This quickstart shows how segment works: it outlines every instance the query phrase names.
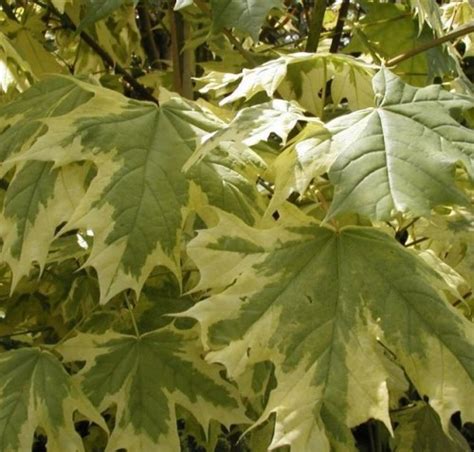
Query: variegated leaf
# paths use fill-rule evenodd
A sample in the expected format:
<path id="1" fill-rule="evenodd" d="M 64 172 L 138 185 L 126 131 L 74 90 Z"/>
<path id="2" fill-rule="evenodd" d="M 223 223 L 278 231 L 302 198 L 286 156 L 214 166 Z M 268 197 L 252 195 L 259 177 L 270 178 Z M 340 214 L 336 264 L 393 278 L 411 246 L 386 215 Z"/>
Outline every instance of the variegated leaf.
<path id="1" fill-rule="evenodd" d="M 130 287 L 138 293 L 154 266 L 166 265 L 179 276 L 180 272 L 179 259 L 181 230 L 189 207 L 190 185 L 181 168 L 191 155 L 199 138 L 223 124 L 189 103 L 175 99 L 158 108 L 154 104 L 131 101 L 114 92 L 68 78 L 53 78 L 36 86 L 23 97 L 0 112 L 4 119 L 4 140 L 0 148 L 3 155 L 5 172 L 17 163 L 16 184 L 36 194 L 29 203 L 23 200 L 27 193 L 16 197 L 13 185 L 6 194 L 21 208 L 5 206 L 4 215 L 17 224 L 18 233 L 2 251 L 16 273 L 15 281 L 28 272 L 31 260 L 37 260 L 40 266 L 48 243 L 42 243 L 40 251 L 27 252 L 23 257 L 14 249 L 27 250 L 22 242 L 27 233 L 31 235 L 48 221 L 45 237 L 52 238 L 55 229 L 63 220 L 68 222 L 66 229 L 91 229 L 94 233 L 94 243 L 87 264 L 95 267 L 98 272 L 102 301 L 107 300 L 122 290 Z M 246 166 L 235 167 L 231 151 L 222 151 L 219 158 L 212 157 L 202 162 L 190 176 L 206 197 L 219 207 L 233 211 L 251 224 L 258 213 L 259 196 L 252 181 L 245 178 L 257 160 L 246 158 Z M 53 160 L 57 168 L 84 161 L 92 162 L 98 172 L 73 212 L 64 209 L 65 196 L 54 195 L 55 191 L 64 189 L 56 183 L 56 189 L 52 185 L 58 173 L 49 162 Z M 37 104 L 50 89 L 54 89 L 46 103 L 52 109 L 44 111 Z M 68 190 L 79 190 L 83 182 L 70 179 Z M 36 175 L 23 174 L 21 168 L 30 168 L 32 164 Z"/>
<path id="2" fill-rule="evenodd" d="M 414 254 L 406 250 L 386 234 L 370 228 L 352 226 L 336 231 L 318 226 L 309 220 L 267 230 L 252 229 L 223 213 L 217 227 L 202 232 L 189 244 L 189 253 L 200 269 L 202 276 L 199 289 L 220 287 L 224 290 L 199 303 L 185 313 L 200 321 L 204 342 L 211 350 L 207 356 L 209 361 L 223 363 L 234 379 L 255 363 L 270 360 L 275 364 L 276 388 L 271 394 L 261 420 L 276 412 L 276 424 L 272 447 L 289 444 L 298 451 L 350 450 L 353 446 L 349 429 L 371 418 L 380 419 L 391 430 L 388 414 L 389 398 L 387 387 L 389 375 L 377 347 L 380 342 L 393 352 L 420 394 L 426 395 L 446 427 L 452 414 L 460 409 L 464 420 L 474 419 L 474 409 L 469 401 L 474 373 L 474 336 L 472 326 L 451 307 L 433 287 L 442 279 Z"/>
<path id="3" fill-rule="evenodd" d="M 32 450 L 33 436 L 37 428 L 41 428 L 48 437 L 48 450 L 70 452 L 84 451 L 82 440 L 74 427 L 74 414 L 77 410 L 107 431 L 105 423 L 99 414 L 64 369 L 60 362 L 51 353 L 32 348 L 27 348 L 0 354 L 0 449 L 4 452 L 14 452 Z"/>
<path id="4" fill-rule="evenodd" d="M 248 99 L 257 93 L 264 91 L 270 97 L 277 91 L 285 100 L 295 100 L 308 111 L 318 116 L 322 115 L 326 100 L 326 88 L 327 82 L 332 81 L 330 91 L 333 105 L 338 106 L 342 101 L 347 101 L 350 109 L 364 108 L 373 105 L 373 93 L 370 82 L 373 72 L 372 67 L 349 56 L 326 53 L 293 53 L 275 59 L 255 68 L 243 70 L 240 83 L 233 92 L 222 100 L 220 104 L 227 104 L 242 98 Z M 235 83 L 235 77 L 231 77 L 227 83 Z M 223 80 L 218 87 L 222 89 Z"/>
<path id="5" fill-rule="evenodd" d="M 84 391 L 99 410 L 104 410 L 113 404 L 117 406 L 116 423 L 107 446 L 107 451 L 125 448 L 131 451 L 149 451 L 156 450 L 171 452 L 179 451 L 179 442 L 176 424 L 176 406 L 180 405 L 192 413 L 207 433 L 210 419 L 217 419 L 225 425 L 247 421 L 235 388 L 219 376 L 219 368 L 210 366 L 202 360 L 197 335 L 191 332 L 179 332 L 169 328 L 150 332 L 138 337 L 109 332 L 101 335 L 81 334 L 63 344 L 59 349 L 67 361 L 81 360 L 87 363 L 78 376 Z"/>

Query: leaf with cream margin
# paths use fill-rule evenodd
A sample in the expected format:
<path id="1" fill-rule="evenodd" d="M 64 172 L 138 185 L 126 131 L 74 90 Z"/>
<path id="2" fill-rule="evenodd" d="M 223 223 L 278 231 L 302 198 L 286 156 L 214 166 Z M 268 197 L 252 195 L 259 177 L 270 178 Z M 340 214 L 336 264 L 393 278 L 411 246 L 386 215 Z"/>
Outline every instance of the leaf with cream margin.
<path id="1" fill-rule="evenodd" d="M 179 332 L 170 328 L 145 333 L 139 337 L 109 332 L 99 335 L 81 334 L 61 345 L 58 349 L 67 361 L 85 361 L 86 363 L 77 376 L 85 393 L 101 412 L 113 404 L 117 406 L 116 423 L 107 446 L 107 452 L 122 448 L 132 451 L 153 451 L 174 452 L 179 450 L 179 440 L 176 423 L 176 405 L 180 405 L 192 413 L 207 433 L 210 419 L 215 419 L 227 426 L 234 423 L 243 423 L 247 421 L 235 387 L 228 383 L 219 376 L 219 366 L 210 366 L 201 359 L 202 351 L 197 334 L 191 331 Z"/>
<path id="2" fill-rule="evenodd" d="M 25 348 L 0 354 L 0 373 L 2 377 L 0 383 L 0 449 L 4 452 L 12 452 L 32 450 L 34 433 L 39 426 L 48 437 L 48 450 L 69 452 L 84 451 L 82 440 L 75 428 L 73 414 L 77 411 L 107 431 L 107 428 L 103 419 L 67 373 L 57 358 L 48 352 L 33 348 Z"/>
<path id="3" fill-rule="evenodd" d="M 50 246 L 54 239 L 56 227 L 68 220 L 78 205 L 85 192 L 85 182 L 88 169 L 87 165 L 72 164 L 59 169 L 54 167 L 51 162 L 29 161 L 19 167 L 9 186 L 4 200 L 3 211 L 0 217 L 0 235 L 3 240 L 3 247 L 0 254 L 0 258 L 9 265 L 12 271 L 12 288 L 16 287 L 19 280 L 30 272 L 31 262 L 37 262 L 43 270 Z"/>
<path id="4" fill-rule="evenodd" d="M 304 53 L 300 52 L 282 56 L 255 68 L 243 70 L 240 83 L 234 91 L 220 102 L 221 106 L 242 98 L 249 99 L 257 93 L 264 91 L 270 98 L 276 91 L 286 100 L 296 100 L 303 108 L 317 116 L 321 116 L 325 103 L 327 82 L 332 81 L 330 89 L 332 104 L 337 106 L 346 99 L 351 110 L 372 106 L 374 101 L 371 80 L 373 73 L 373 67 L 364 63 L 350 56 L 325 53 Z M 229 82 L 234 83 L 236 78 L 231 78 Z"/>
<path id="5" fill-rule="evenodd" d="M 96 167 L 97 173 L 74 212 L 60 221 L 69 221 L 62 232 L 73 229 L 94 230 L 94 242 L 87 264 L 96 267 L 103 303 L 122 290 L 129 288 L 139 292 L 144 282 L 155 266 L 164 264 L 180 277 L 179 259 L 181 230 L 190 205 L 190 183 L 181 169 L 192 153 L 198 140 L 204 135 L 221 127 L 221 123 L 195 106 L 178 99 L 171 100 L 158 108 L 154 104 L 130 100 L 117 93 L 70 78 L 50 78 L 35 86 L 34 90 L 2 110 L 5 126 L 0 151 L 5 157 L 6 170 L 17 164 L 34 160 L 35 164 L 62 167 L 73 162 L 91 161 Z M 258 205 L 255 184 L 237 173 L 237 169 L 232 166 L 232 151 L 204 160 L 192 175 L 193 184 L 203 190 L 206 198 L 217 206 L 243 216 L 246 221 L 253 223 Z M 48 181 L 25 207 L 31 232 L 37 230 L 35 223 L 40 218 L 37 213 L 45 210 L 44 217 L 55 218 L 51 209 L 59 209 L 53 199 L 52 181 Z M 30 105 L 34 101 L 38 102 L 49 88 L 61 86 L 57 94 L 53 91 L 54 107 L 47 113 L 39 112 L 39 105 Z M 43 180 L 37 178 L 30 182 L 20 179 L 17 185 L 32 188 Z M 21 274 L 27 273 L 28 258 L 21 263 Z M 40 177 L 52 178 L 54 174 L 45 170 Z M 18 221 L 10 208 L 9 215 L 12 221 Z M 13 251 L 4 249 L 16 259 Z M 253 159 L 246 159 L 249 168 Z"/>
<path id="6" fill-rule="evenodd" d="M 471 324 L 457 313 L 433 287 L 433 282 L 441 278 L 419 258 L 384 233 L 370 228 L 351 226 L 336 232 L 307 220 L 266 230 L 252 228 L 221 212 L 221 222 L 215 227 L 203 231 L 188 245 L 188 252 L 200 270 L 202 278 L 198 288 L 218 287 L 225 288 L 183 313 L 200 321 L 204 345 L 210 349 L 207 360 L 224 364 L 231 378 L 236 378 L 255 363 L 270 359 L 275 365 L 276 389 L 271 392 L 267 406 L 258 422 L 276 412 L 276 426 L 271 448 L 289 444 L 297 451 L 351 450 L 353 442 L 349 429 L 371 418 L 382 420 L 389 430 L 387 372 L 377 349 L 379 341 L 394 354 L 420 394 L 429 397 L 431 406 L 439 413 L 445 429 L 452 414 L 460 410 L 465 421 L 474 419 L 474 410 L 470 400 L 474 370 L 474 336 Z"/>
<path id="7" fill-rule="evenodd" d="M 1 254 L 2 260 L 8 262 L 13 272 L 12 290 L 21 277 L 29 273 L 32 262 L 36 261 L 43 268 L 48 249 L 54 237 L 56 227 L 68 219 L 84 190 L 84 166 L 75 165 L 67 166 L 61 169 L 54 168 L 51 162 L 32 161 L 19 164 L 6 193 L 0 218 L 0 234 L 4 242 Z M 49 116 L 53 117 L 65 114 L 90 100 L 93 94 L 84 90 L 79 86 L 68 83 L 65 79 L 58 78 L 47 84 L 37 84 L 19 97 L 14 103 L 4 106 L 0 111 L 0 126 L 2 130 L 0 145 L 1 175 L 10 170 L 14 165 L 6 162 L 9 158 L 19 154 L 29 147 L 36 137 L 43 132 L 42 119 Z"/>
<path id="8" fill-rule="evenodd" d="M 186 164 L 184 168 L 185 172 L 192 165 L 200 161 L 222 142 L 227 141 L 242 143 L 248 146 L 254 145 L 261 141 L 267 141 L 269 136 L 273 133 L 277 135 L 281 138 L 283 143 L 286 143 L 288 135 L 299 121 L 312 122 L 319 122 L 318 120 L 304 116 L 304 111 L 297 105 L 279 99 L 243 109 L 239 111 L 235 117 L 230 123 L 219 130 L 206 137 L 204 142 L 198 147 L 192 157 Z"/>

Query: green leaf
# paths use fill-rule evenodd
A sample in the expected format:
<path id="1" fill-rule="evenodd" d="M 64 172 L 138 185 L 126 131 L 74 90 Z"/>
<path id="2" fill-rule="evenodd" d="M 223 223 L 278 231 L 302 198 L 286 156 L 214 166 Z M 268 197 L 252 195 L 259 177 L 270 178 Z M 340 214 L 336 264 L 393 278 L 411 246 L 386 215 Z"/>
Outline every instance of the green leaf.
<path id="1" fill-rule="evenodd" d="M 275 8 L 279 8 L 283 6 L 282 0 L 211 0 L 212 18 L 213 31 L 218 32 L 225 28 L 235 28 L 239 30 L 250 34 L 254 41 L 257 42 L 260 29 L 270 9 Z"/>
<path id="2" fill-rule="evenodd" d="M 13 153 L 12 159 L 4 164 L 7 169 L 17 162 L 43 160 L 30 164 L 50 169 L 52 159 L 57 167 L 87 160 L 95 164 L 97 172 L 86 192 L 72 213 L 61 207 L 60 200 L 67 202 L 67 196 L 54 196 L 53 179 L 57 172 L 38 169 L 30 181 L 20 171 L 16 176 L 21 197 L 15 195 L 14 186 L 7 191 L 22 209 L 6 208 L 5 214 L 17 223 L 18 233 L 3 251 L 17 275 L 15 281 L 28 270 L 30 261 L 37 260 L 41 267 L 48 240 L 41 245 L 41 253 L 31 250 L 18 264 L 19 256 L 14 247 L 25 250 L 24 237 L 37 231 L 46 216 L 51 220 L 43 234 L 50 239 L 55 228 L 63 221 L 69 222 L 62 232 L 73 229 L 91 229 L 94 234 L 94 242 L 87 264 L 95 267 L 98 273 L 102 302 L 106 301 L 122 290 L 129 288 L 139 292 L 151 271 L 158 265 L 168 266 L 180 279 L 180 238 L 190 201 L 190 191 L 204 191 L 204 198 L 243 217 L 251 223 L 259 209 L 258 195 L 253 182 L 246 180 L 244 173 L 252 168 L 235 167 L 231 150 L 215 159 L 204 160 L 189 177 L 195 182 L 191 185 L 181 169 L 192 153 L 198 140 L 221 126 L 222 122 L 202 112 L 199 108 L 178 99 L 172 100 L 158 108 L 154 104 L 132 101 L 111 91 L 71 79 L 50 79 L 35 87 L 43 94 L 57 88 L 58 106 L 43 115 L 29 103 L 39 99 L 34 91 L 3 110 L 6 127 L 4 144 L 0 146 L 0 152 Z M 71 189 L 78 190 L 83 184 L 70 179 Z M 35 137 L 41 131 L 42 135 L 31 145 L 30 137 Z M 27 111 L 14 109 L 27 106 Z M 15 140 L 13 149 L 7 145 Z M 244 158 L 248 165 L 252 158 Z M 23 187 L 28 187 L 29 192 L 24 192 Z"/>
<path id="3" fill-rule="evenodd" d="M 2 377 L 0 385 L 0 449 L 5 452 L 13 452 L 31 450 L 35 430 L 40 427 L 46 434 L 48 438 L 48 450 L 57 450 L 72 452 L 84 450 L 81 438 L 75 430 L 73 416 L 76 410 L 103 428 L 107 431 L 104 421 L 85 396 L 71 379 L 57 359 L 50 353 L 32 348 L 12 351 L 0 354 L 0 373 Z"/>
<path id="4" fill-rule="evenodd" d="M 329 178 L 335 186 L 334 198 L 328 213 L 328 219 L 346 212 L 355 212 L 377 220 L 388 219 L 397 212 L 410 212 L 415 215 L 428 215 L 432 207 L 442 204 L 467 204 L 468 198 L 454 185 L 454 169 L 460 161 L 471 172 L 474 153 L 474 132 L 460 125 L 453 116 L 456 110 L 468 109 L 474 105 L 472 99 L 450 93 L 435 85 L 418 89 L 406 84 L 388 70 L 383 68 L 374 79 L 373 84 L 378 106 L 340 117 L 326 124 L 327 129 L 332 133 L 331 150 L 338 155 L 329 172 Z"/>
<path id="5" fill-rule="evenodd" d="M 439 418 L 434 410 L 427 403 L 419 402 L 415 406 L 404 409 L 395 413 L 392 420 L 399 425 L 395 428 L 394 451 L 403 451 L 458 452 L 467 452 L 472 451 L 468 443 L 457 429 L 450 422 L 448 431 L 449 436 L 442 429 Z"/>
<path id="6" fill-rule="evenodd" d="M 220 292 L 199 303 L 184 314 L 196 318 L 201 324 L 204 344 L 211 349 L 206 359 L 225 364 L 231 378 L 236 378 L 248 368 L 261 361 L 270 360 L 274 363 L 277 384 L 258 423 L 274 412 L 276 416 L 276 426 L 271 448 L 289 444 L 297 451 L 329 451 L 330 445 L 336 450 L 349 450 L 353 446 L 349 429 L 371 418 L 382 420 L 391 430 L 388 414 L 389 399 L 387 387 L 388 374 L 378 348 L 379 341 L 395 355 L 420 394 L 428 397 L 431 405 L 439 414 L 445 429 L 452 414 L 460 409 L 465 422 L 474 418 L 474 409 L 469 402 L 474 370 L 472 350 L 474 336 L 471 324 L 453 310 L 433 287 L 441 278 L 414 254 L 406 250 L 390 237 L 372 228 L 351 226 L 338 232 L 318 226 L 309 220 L 266 230 L 251 228 L 222 213 L 217 227 L 202 232 L 190 243 L 188 252 L 201 271 L 201 280 L 198 289 L 226 288 Z"/>
<path id="7" fill-rule="evenodd" d="M 227 104 L 242 98 L 249 99 L 257 93 L 264 91 L 270 97 L 277 91 L 285 100 L 296 100 L 304 109 L 321 117 L 326 101 L 326 84 L 332 80 L 330 91 L 332 102 L 335 106 L 347 100 L 350 109 L 364 108 L 373 105 L 373 92 L 370 85 L 371 78 L 373 71 L 372 67 L 349 56 L 326 53 L 306 53 L 298 52 L 277 58 L 253 69 L 243 69 L 240 83 L 232 93 L 221 101 L 221 105 Z M 235 75 L 223 79 L 216 85 L 213 81 L 208 89 L 220 89 L 228 83 L 236 83 Z"/>
<path id="8" fill-rule="evenodd" d="M 117 334 L 110 332 L 100 335 L 81 334 L 62 345 L 59 350 L 67 361 L 85 360 L 86 364 L 78 376 L 84 391 L 99 410 L 105 410 L 113 404 L 117 405 L 116 424 L 106 448 L 111 451 L 122 448 L 140 451 L 160 450 L 173 452 L 179 450 L 179 441 L 176 426 L 175 405 L 180 405 L 192 413 L 206 432 L 211 418 L 217 419 L 225 425 L 247 421 L 234 387 L 219 377 L 218 367 L 210 367 L 200 357 L 201 352 L 195 333 L 164 329 L 151 332 L 138 337 Z"/>
<path id="9" fill-rule="evenodd" d="M 135 6 L 139 0 L 88 0 L 88 4 L 85 15 L 82 19 L 77 28 L 77 33 L 79 33 L 90 26 L 97 22 L 110 16 L 115 10 L 119 9 L 122 5 L 127 4 Z"/>
<path id="10" fill-rule="evenodd" d="M 51 2 L 55 8 L 56 8 L 62 13 L 64 13 L 65 9 L 68 4 L 72 4 L 73 0 L 51 0 Z"/>

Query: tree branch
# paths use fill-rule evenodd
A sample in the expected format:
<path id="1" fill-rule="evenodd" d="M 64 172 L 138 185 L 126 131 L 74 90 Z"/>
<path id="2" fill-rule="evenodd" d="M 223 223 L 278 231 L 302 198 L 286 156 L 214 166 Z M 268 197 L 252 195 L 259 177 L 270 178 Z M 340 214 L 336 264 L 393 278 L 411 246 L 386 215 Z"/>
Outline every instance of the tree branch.
<path id="1" fill-rule="evenodd" d="M 344 23 L 349 9 L 350 0 L 343 0 L 339 10 L 337 22 L 335 27 L 334 34 L 331 44 L 330 49 L 330 53 L 337 53 L 341 41 Z"/>
<path id="2" fill-rule="evenodd" d="M 149 62 L 151 68 L 159 69 L 161 68 L 160 59 L 161 57 L 159 49 L 155 42 L 150 15 L 149 8 L 148 0 L 144 0 L 137 5 L 138 18 L 139 20 L 141 34 L 142 36 L 143 46 L 147 54 Z"/>
<path id="3" fill-rule="evenodd" d="M 325 11 L 326 9 L 326 0 L 313 0 L 315 1 L 312 13 L 307 43 L 305 48 L 306 52 L 316 52 L 319 44 L 319 39 L 321 34 Z"/>
<path id="4" fill-rule="evenodd" d="M 435 47 L 443 43 L 452 41 L 460 37 L 474 32 L 474 25 L 468 25 L 445 35 L 439 38 L 433 40 L 417 47 L 397 56 L 390 59 L 385 62 L 385 66 L 394 66 L 418 54 Z"/>
<path id="5" fill-rule="evenodd" d="M 158 100 L 148 91 L 146 87 L 139 82 L 126 70 L 119 64 L 115 62 L 111 56 L 85 31 L 81 31 L 79 35 L 84 42 L 102 59 L 105 64 L 113 68 L 117 74 L 121 75 L 142 100 L 146 100 L 159 105 Z M 49 9 L 54 15 L 58 17 L 66 28 L 72 31 L 76 32 L 77 28 L 71 18 L 65 13 L 60 12 L 51 4 L 45 4 L 39 1 L 35 0 L 36 3 L 44 8 Z"/>

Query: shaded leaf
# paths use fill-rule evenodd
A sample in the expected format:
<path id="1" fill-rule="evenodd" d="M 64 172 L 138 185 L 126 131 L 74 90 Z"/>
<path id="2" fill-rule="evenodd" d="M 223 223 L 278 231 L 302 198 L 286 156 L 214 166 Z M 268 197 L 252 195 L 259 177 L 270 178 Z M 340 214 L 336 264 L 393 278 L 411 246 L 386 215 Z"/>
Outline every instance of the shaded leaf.
<path id="1" fill-rule="evenodd" d="M 219 377 L 218 368 L 207 365 L 200 357 L 200 350 L 194 333 L 179 333 L 169 328 L 151 332 L 138 337 L 117 334 L 112 332 L 100 335 L 81 334 L 62 345 L 59 349 L 67 361 L 85 360 L 86 364 L 78 376 L 84 391 L 99 410 L 104 410 L 114 403 L 117 407 L 116 424 L 106 448 L 109 452 L 121 448 L 131 450 L 144 451 L 157 449 L 172 452 L 180 449 L 176 424 L 175 405 L 181 405 L 193 414 L 206 431 L 211 418 L 217 419 L 225 425 L 246 421 L 234 387 Z"/>
<path id="2" fill-rule="evenodd" d="M 278 8 L 283 6 L 282 0 L 211 0 L 212 19 L 213 31 L 216 32 L 220 31 L 224 28 L 235 28 L 239 30 L 250 34 L 254 41 L 258 42 L 258 35 L 266 16 L 271 8 Z"/>
<path id="3" fill-rule="evenodd" d="M 449 452 L 468 452 L 472 449 L 457 429 L 450 422 L 448 431 L 449 437 L 443 430 L 439 418 L 434 410 L 427 404 L 420 402 L 413 407 L 397 412 L 393 417 L 394 422 L 400 425 L 395 428 L 394 451 L 399 452 L 411 450 L 412 451 Z"/>

